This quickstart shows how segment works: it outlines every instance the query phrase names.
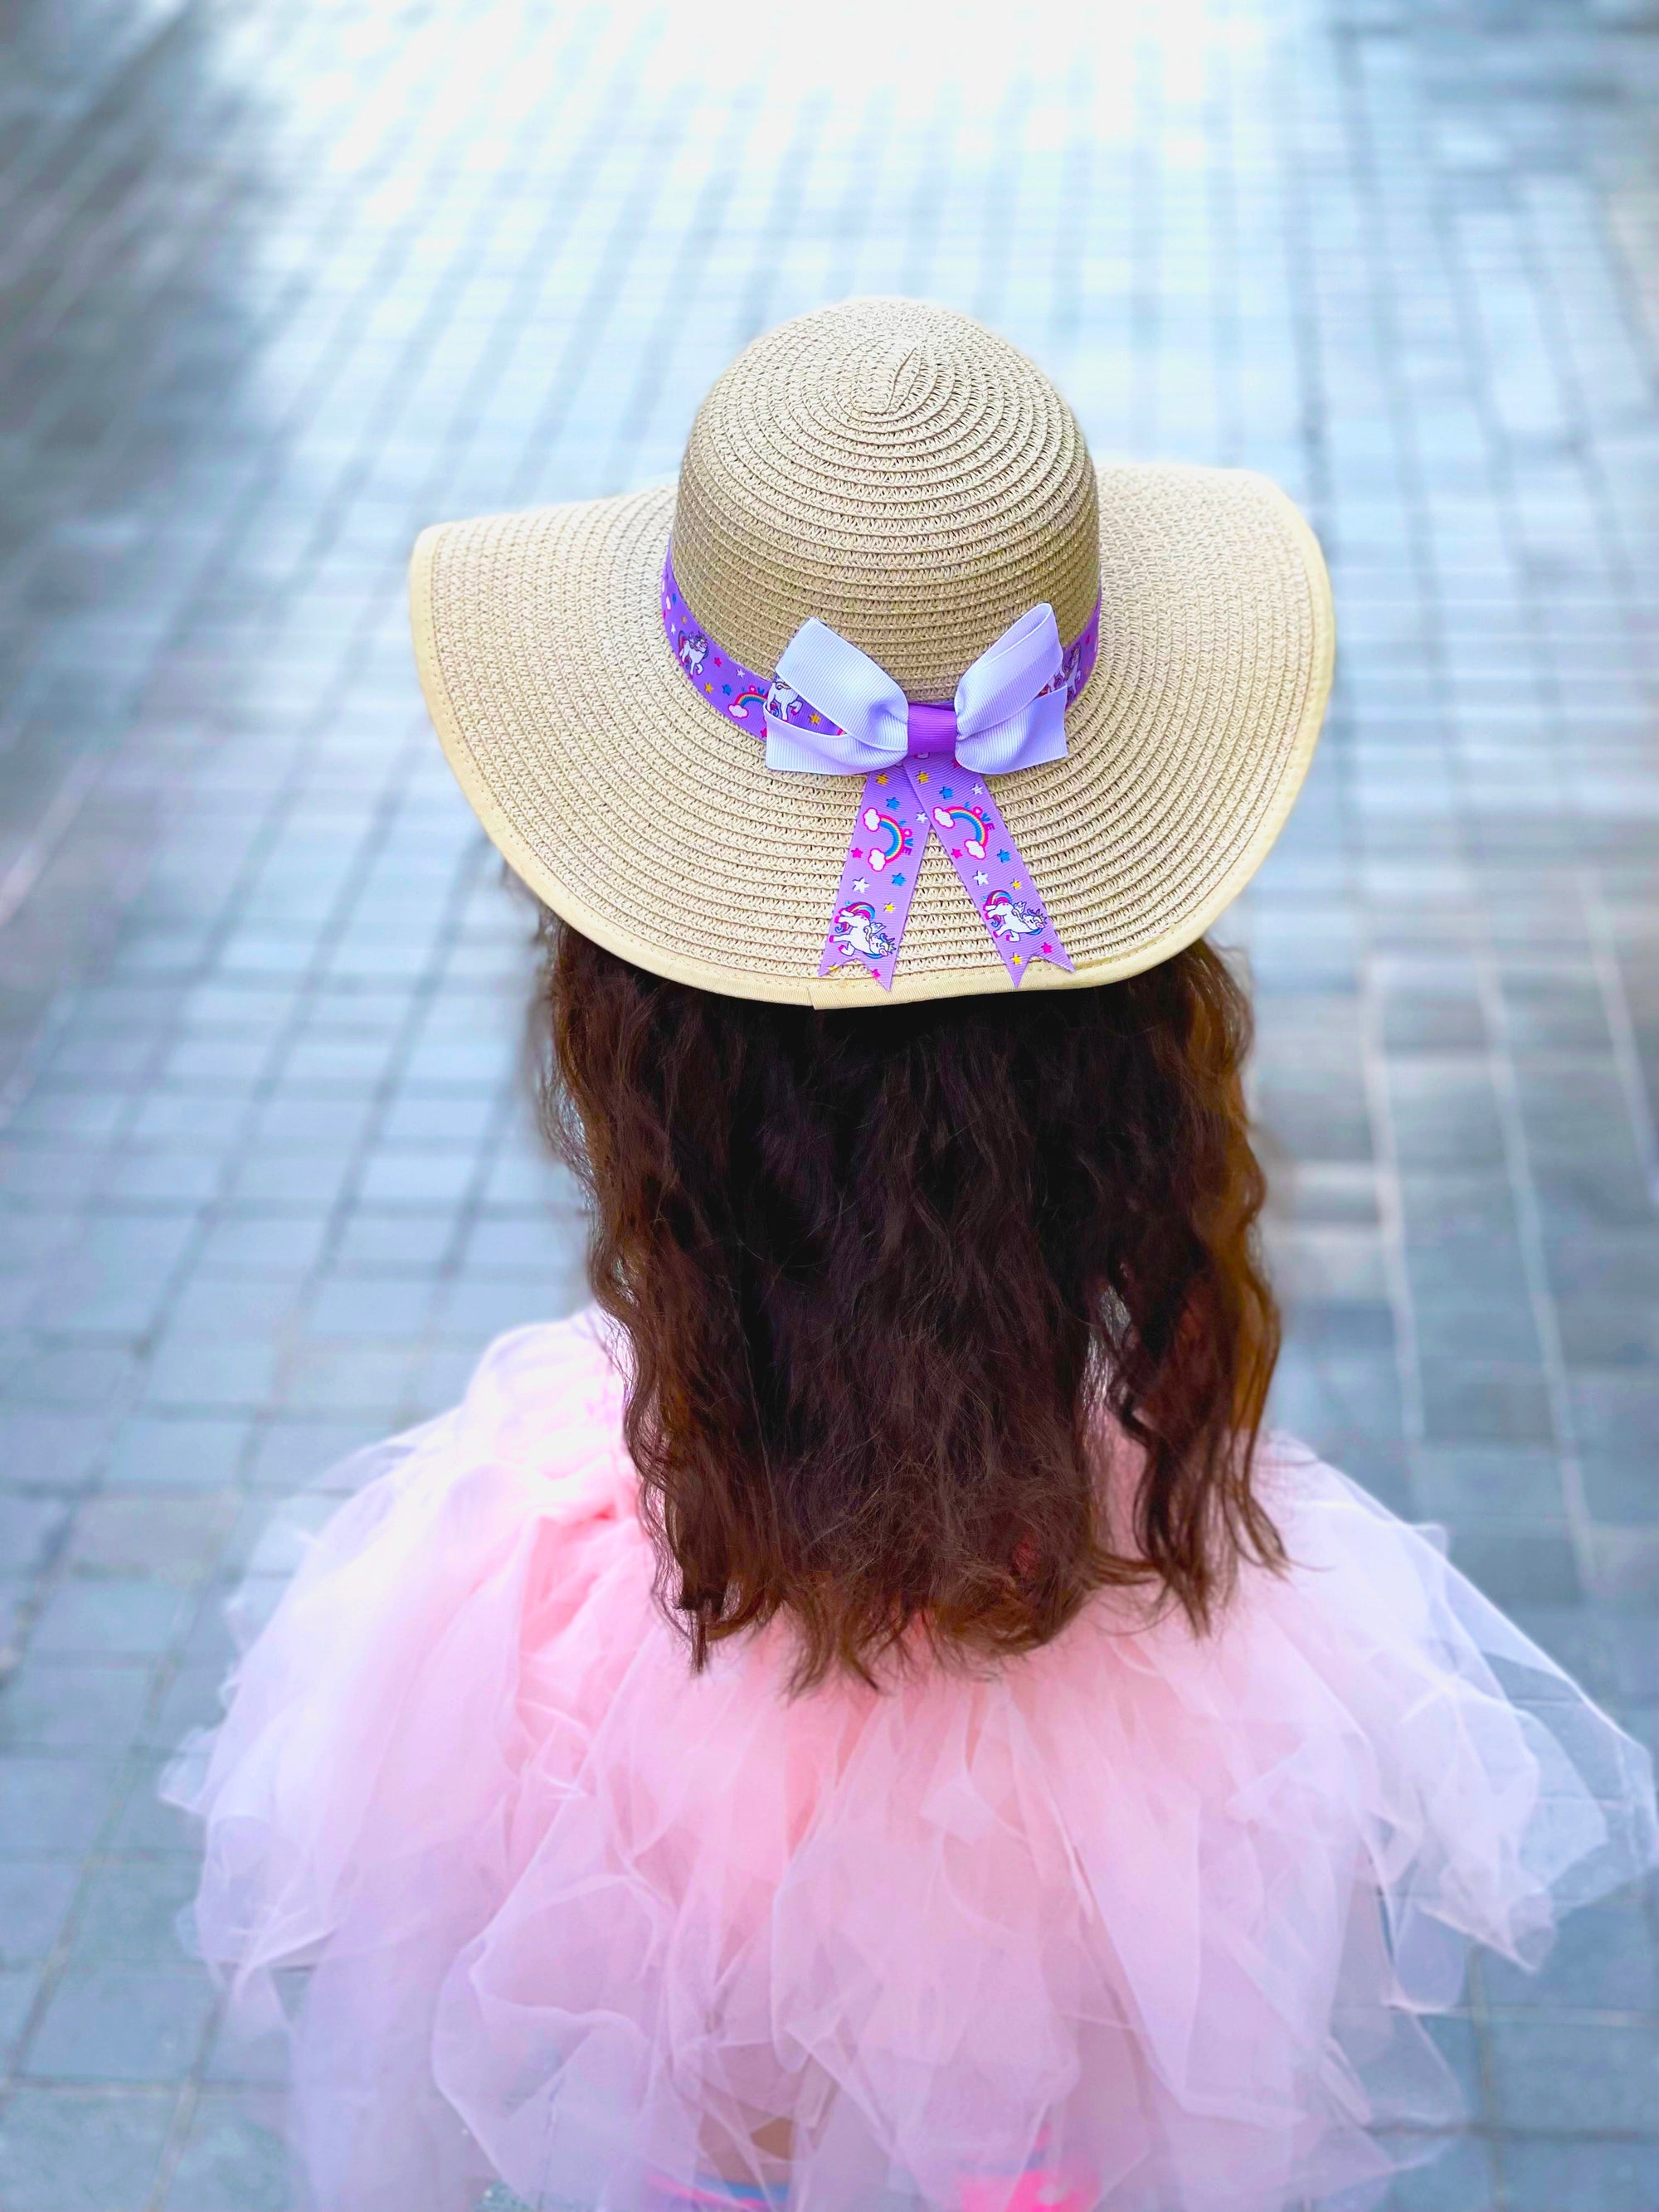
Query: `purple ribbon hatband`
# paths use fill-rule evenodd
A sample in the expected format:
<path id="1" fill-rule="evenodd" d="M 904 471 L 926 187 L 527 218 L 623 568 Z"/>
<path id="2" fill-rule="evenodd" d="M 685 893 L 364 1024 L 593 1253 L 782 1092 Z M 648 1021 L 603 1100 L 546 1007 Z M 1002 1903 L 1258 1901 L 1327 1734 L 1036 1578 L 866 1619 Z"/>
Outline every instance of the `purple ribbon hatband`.
<path id="1" fill-rule="evenodd" d="M 1097 655 L 1100 601 L 1079 635 L 1062 649 L 1051 607 L 1041 604 L 1019 618 L 967 670 L 951 703 L 912 703 L 875 661 L 816 618 L 796 632 L 769 679 L 744 666 L 709 637 L 688 609 L 674 576 L 671 553 L 665 560 L 661 599 L 665 633 L 685 677 L 710 703 L 765 738 L 767 766 L 783 773 L 864 774 L 865 782 L 817 973 L 857 965 L 890 989 L 927 840 L 935 830 L 1017 988 L 1031 961 L 1041 957 L 1070 972 L 1073 968 L 985 779 L 1065 757 L 1065 709 L 1086 684 Z"/>

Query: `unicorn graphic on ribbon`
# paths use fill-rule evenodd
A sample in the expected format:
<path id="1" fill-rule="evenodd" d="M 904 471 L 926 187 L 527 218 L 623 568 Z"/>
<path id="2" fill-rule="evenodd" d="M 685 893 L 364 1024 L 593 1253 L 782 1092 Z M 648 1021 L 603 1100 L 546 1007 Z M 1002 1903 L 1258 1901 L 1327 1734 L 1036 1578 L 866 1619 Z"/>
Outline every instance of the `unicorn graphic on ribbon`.
<path id="1" fill-rule="evenodd" d="M 858 954 L 872 963 L 894 955 L 899 947 L 877 919 L 872 905 L 860 900 L 839 908 L 831 926 L 831 939 L 837 950 Z"/>
<path id="2" fill-rule="evenodd" d="M 1040 933 L 1048 925 L 1042 914 L 1013 899 L 1007 891 L 1000 888 L 991 892 L 982 908 L 983 917 L 992 935 L 1010 942 Z"/>
<path id="3" fill-rule="evenodd" d="M 690 675 L 696 677 L 702 673 L 708 650 L 708 643 L 706 635 L 688 629 L 678 639 L 678 657 Z"/>

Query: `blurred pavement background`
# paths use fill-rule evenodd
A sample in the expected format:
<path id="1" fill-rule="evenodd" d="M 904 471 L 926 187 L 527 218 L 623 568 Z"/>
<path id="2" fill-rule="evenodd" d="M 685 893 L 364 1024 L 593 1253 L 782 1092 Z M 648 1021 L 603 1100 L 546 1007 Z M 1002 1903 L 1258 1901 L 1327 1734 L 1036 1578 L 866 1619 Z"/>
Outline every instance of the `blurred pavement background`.
<path id="1" fill-rule="evenodd" d="M 1655 315 L 1649 15 L 1610 0 L 1106 0 L 1091 6 L 608 9 L 478 0 L 16 0 L 0 58 L 0 2212 L 273 2212 L 285 2202 L 267 2088 L 220 2041 L 209 1989 L 173 1945 L 190 1840 L 153 1802 L 159 1756 L 215 1706 L 223 1591 L 272 1500 L 355 1443 L 449 1401 L 489 1334 L 579 1299 L 580 1222 L 532 1142 L 517 1049 L 531 932 L 428 733 L 406 645 L 402 566 L 427 520 L 618 489 L 673 470 L 696 398 L 756 330 L 849 292 L 918 292 L 987 318 L 1042 360 L 1079 407 L 1096 450 L 1261 467 L 1305 503 L 1331 556 L 1341 674 L 1327 739 L 1289 834 L 1218 936 L 1249 953 L 1261 998 L 1260 1102 L 1280 1175 L 1273 1242 L 1292 1316 L 1279 1413 L 1402 1511 L 1448 1522 L 1455 1558 L 1634 1727 L 1652 1733 L 1659 1292 L 1656 1215 Z M 1475 2124 L 1398 2199 L 1421 2212 L 1651 2212 L 1657 2203 L 1652 1922 L 1627 1899 L 1577 1922 L 1541 1983 L 1487 1970 L 1445 2039 L 1469 2086 Z"/>

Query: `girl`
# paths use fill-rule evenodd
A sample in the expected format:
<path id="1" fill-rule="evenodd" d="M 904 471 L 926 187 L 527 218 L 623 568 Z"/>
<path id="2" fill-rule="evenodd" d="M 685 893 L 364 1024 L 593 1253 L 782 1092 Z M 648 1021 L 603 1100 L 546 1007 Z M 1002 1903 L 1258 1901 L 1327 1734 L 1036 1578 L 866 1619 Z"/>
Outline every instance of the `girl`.
<path id="1" fill-rule="evenodd" d="M 1455 2002 L 1470 1942 L 1535 1960 L 1559 1910 L 1637 1874 L 1653 1855 L 1651 1785 L 1637 1750 L 1418 1533 L 1261 1421 L 1278 1334 L 1253 1237 L 1263 1194 L 1240 1090 L 1249 1008 L 1203 932 L 1261 862 L 1306 770 L 1330 683 L 1332 611 L 1318 548 L 1284 495 L 1246 474 L 1091 464 L 1074 417 L 1030 363 L 963 318 L 897 301 L 815 314 L 761 339 L 715 384 L 694 426 L 678 490 L 440 528 L 416 549 L 412 605 L 422 681 L 451 763 L 494 840 L 546 907 L 547 1123 L 592 1197 L 592 1311 L 498 1341 L 457 1411 L 371 1454 L 234 1678 L 228 1716 L 176 1784 L 208 1826 L 198 1931 L 245 2019 L 286 2023 L 301 2158 L 323 2212 L 465 2212 L 495 2183 L 527 2204 L 638 2212 L 760 2203 L 811 2212 L 1249 2212 L 1373 2203 L 1456 2106 L 1419 2014 Z"/>

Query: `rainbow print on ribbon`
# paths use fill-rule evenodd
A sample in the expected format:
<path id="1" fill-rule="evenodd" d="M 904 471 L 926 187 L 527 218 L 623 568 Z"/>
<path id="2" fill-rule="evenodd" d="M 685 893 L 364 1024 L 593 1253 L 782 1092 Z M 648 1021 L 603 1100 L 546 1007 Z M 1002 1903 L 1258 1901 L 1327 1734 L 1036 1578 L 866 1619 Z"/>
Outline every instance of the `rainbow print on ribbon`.
<path id="1" fill-rule="evenodd" d="M 853 859 L 861 859 L 875 872 L 884 872 L 914 850 L 914 838 L 911 830 L 896 814 L 879 805 L 866 807 L 860 818 L 866 833 L 873 833 L 871 844 L 860 854 L 854 852 Z"/>
<path id="2" fill-rule="evenodd" d="M 889 989 L 915 887 L 918 867 L 932 830 L 940 829 L 945 849 L 1016 988 L 1035 960 L 1072 970 L 1071 962 L 986 781 L 969 776 L 948 755 L 927 754 L 868 775 L 857 820 L 861 826 L 890 822 L 904 841 L 902 853 L 892 853 L 892 833 L 866 842 L 856 829 L 843 870 L 818 974 L 824 975 L 839 968 L 860 967 Z"/>
<path id="3" fill-rule="evenodd" d="M 984 813 L 979 809 L 957 805 L 947 808 L 935 807 L 933 819 L 948 843 L 953 836 L 959 838 L 968 857 L 976 860 L 984 859 L 992 835 L 991 827 Z"/>

